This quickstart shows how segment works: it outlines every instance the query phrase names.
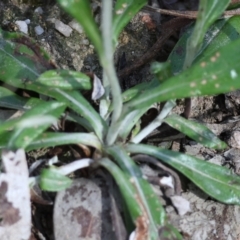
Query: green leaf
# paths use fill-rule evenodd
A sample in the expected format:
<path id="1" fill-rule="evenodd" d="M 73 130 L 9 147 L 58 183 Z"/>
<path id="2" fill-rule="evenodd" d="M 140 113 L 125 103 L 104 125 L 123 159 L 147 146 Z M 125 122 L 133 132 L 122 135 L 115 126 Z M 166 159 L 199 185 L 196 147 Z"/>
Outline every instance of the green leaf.
<path id="1" fill-rule="evenodd" d="M 68 70 L 49 70 L 40 75 L 41 76 L 37 79 L 37 83 L 38 82 L 45 86 L 50 87 L 57 88 L 65 90 L 73 90 L 77 89 L 84 90 L 89 90 L 92 88 L 91 79 L 86 75 L 82 73 L 74 71 Z"/>
<path id="2" fill-rule="evenodd" d="M 147 89 L 154 88 L 158 86 L 159 86 L 159 80 L 157 79 L 153 79 L 152 81 L 148 82 L 143 82 L 132 87 L 123 92 L 122 95 L 123 102 L 127 102 L 129 101 L 143 91 Z M 111 105 L 110 109 L 114 108 Z"/>
<path id="3" fill-rule="evenodd" d="M 95 47 L 101 59 L 103 56 L 103 46 L 100 33 L 96 23 L 92 15 L 92 12 L 90 4 L 88 0 L 79 1 L 73 0 L 67 0 L 69 1 L 63 0 L 58 0 L 58 2 L 63 9 L 67 12 L 79 22 L 83 28 L 86 34 L 89 38 Z"/>
<path id="4" fill-rule="evenodd" d="M 0 87 L 0 106 L 3 107 L 14 109 L 22 110 L 26 110 L 30 109 L 35 105 L 41 102 L 42 102 L 42 100 L 35 98 L 24 98 L 19 96 L 6 88 L 2 87 Z"/>
<path id="5" fill-rule="evenodd" d="M 80 93 L 72 91 L 73 92 L 67 92 L 57 88 L 46 88 L 42 83 L 36 82 L 37 77 L 44 71 L 53 68 L 51 64 L 45 56 L 41 49 L 36 44 L 31 42 L 31 40 L 25 37 L 17 38 L 15 37 L 19 35 L 8 35 L 4 32 L 2 32 L 2 36 L 6 37 L 6 41 L 4 38 L 0 38 L 0 79 L 8 84 L 18 87 L 23 88 L 30 90 L 56 98 L 59 102 L 66 102 L 66 104 L 79 114 L 80 114 L 88 120 L 93 127 L 96 132 L 97 136 L 102 140 L 104 135 L 106 131 L 106 124 L 103 120 L 90 104 Z M 18 42 L 14 44 L 8 40 L 10 39 Z"/>
<path id="6" fill-rule="evenodd" d="M 117 0 L 115 6 L 114 10 L 113 25 L 113 39 L 115 43 L 117 43 L 118 37 L 122 30 L 127 24 L 139 11 L 147 2 L 147 0 L 134 0 L 136 1 L 128 0 Z"/>
<path id="7" fill-rule="evenodd" d="M 151 65 L 151 73 L 155 75 L 159 81 L 160 83 L 166 80 L 172 76 L 172 74 L 171 63 L 169 62 L 160 63 L 158 62 L 153 62 Z"/>
<path id="8" fill-rule="evenodd" d="M 54 97 L 58 100 L 64 102 L 72 109 L 77 113 L 81 115 L 83 118 L 87 119 L 92 126 L 96 134 L 102 142 L 104 136 L 105 136 L 107 129 L 107 125 L 106 123 L 96 111 L 92 106 L 79 92 L 75 91 L 64 91 L 60 89 L 55 89 L 55 90 L 48 93 L 50 96 Z"/>
<path id="9" fill-rule="evenodd" d="M 240 18 L 238 15 L 233 17 L 219 20 L 210 27 L 206 34 L 201 48 L 199 51 L 194 63 L 202 61 L 203 58 L 210 56 L 215 52 L 224 46 L 235 40 L 239 39 L 240 31 Z M 183 63 L 186 56 L 186 49 L 187 41 L 193 30 L 193 26 L 192 24 L 182 36 L 176 45 L 168 58 L 172 65 L 172 69 L 174 74 L 176 74 L 182 71 Z"/>
<path id="10" fill-rule="evenodd" d="M 124 198 L 128 208 L 130 214 L 132 218 L 132 221 L 136 223 L 137 219 L 138 218 L 142 215 L 142 211 L 140 207 L 136 202 L 135 193 L 136 193 L 136 189 L 132 186 L 129 175 L 127 174 L 123 171 L 114 163 L 107 158 L 102 158 L 98 163 L 102 166 L 104 167 L 111 173 L 115 180 Z"/>
<path id="11" fill-rule="evenodd" d="M 20 80 L 16 79 L 14 81 L 14 86 L 16 86 L 24 88 L 38 92 L 42 94 L 43 93 L 48 96 L 55 98 L 60 102 L 67 103 L 68 107 L 72 109 L 77 113 L 83 116 L 91 125 L 95 131 L 98 137 L 102 140 L 104 135 L 106 132 L 107 127 L 106 123 L 96 111 L 92 106 L 79 92 L 75 91 L 65 91 L 60 89 L 54 88 L 55 89 L 47 88 L 46 90 L 46 86 L 44 86 L 39 83 L 34 83 L 28 84 L 24 87 Z M 4 79 L 7 81 L 8 83 L 8 79 Z"/>
<path id="12" fill-rule="evenodd" d="M 72 182 L 73 181 L 69 178 L 60 173 L 59 172 L 56 167 L 52 167 L 48 169 L 44 169 L 41 171 L 40 180 L 40 185 L 41 189 L 46 191 L 50 191 L 54 192 L 63 190 L 70 186 Z"/>
<path id="13" fill-rule="evenodd" d="M 166 100 L 183 98 L 195 96 L 211 95 L 233 91 L 240 88 L 240 71 L 239 67 L 240 57 L 240 39 L 238 39 L 220 49 L 210 56 L 205 58 L 200 62 L 193 65 L 192 67 L 178 75 L 173 77 L 166 81 L 156 88 L 148 90 L 148 89 L 138 95 L 124 106 L 124 115 L 133 109 L 144 108 L 142 107 L 151 106 L 153 103 L 166 101 Z"/>
<path id="14" fill-rule="evenodd" d="M 214 0 L 210 1 L 206 0 L 201 0 L 199 6 L 198 16 L 197 19 L 193 32 L 188 41 L 188 45 L 186 54 L 186 58 L 184 64 L 184 69 L 185 69 L 191 66 L 193 61 L 202 45 L 203 39 L 209 27 L 217 20 L 227 7 L 230 1 L 231 0 L 221 0 L 223 1 Z"/>
<path id="15" fill-rule="evenodd" d="M 63 145 L 72 144 L 82 144 L 90 146 L 100 150 L 101 148 L 101 144 L 97 137 L 95 135 L 86 133 L 60 133 L 46 132 L 40 135 L 28 145 L 27 150 L 28 151 L 35 149 L 38 149 L 43 147 L 47 147 Z"/>
<path id="16" fill-rule="evenodd" d="M 192 121 L 188 120 L 175 114 L 170 116 L 163 120 L 167 123 L 167 124 L 183 133 L 197 142 L 201 143 L 202 144 L 207 147 L 217 149 L 223 149 L 227 147 L 227 144 L 219 139 L 216 135 L 205 126 L 202 124 Z"/>
<path id="17" fill-rule="evenodd" d="M 163 121 L 176 105 L 176 101 L 175 100 L 171 100 L 166 102 L 161 110 L 161 111 L 154 120 L 151 121 L 147 126 L 142 129 L 141 130 L 136 136 L 131 138 L 129 142 L 136 143 L 134 144 L 139 143 L 156 129 L 160 126 L 162 125 Z"/>
<path id="18" fill-rule="evenodd" d="M 117 146 L 113 146 L 106 149 L 107 152 L 114 157 L 115 160 L 124 172 L 129 175 L 132 184 L 136 190 L 137 194 L 137 201 L 143 210 L 144 208 L 143 216 L 145 217 L 145 221 L 149 221 L 148 235 L 150 239 L 158 239 L 158 231 L 159 227 L 164 225 L 166 220 L 165 213 L 161 204 L 158 198 L 149 184 L 146 180 L 142 178 L 142 174 L 140 170 L 134 162 L 122 148 Z"/>
<path id="19" fill-rule="evenodd" d="M 37 85 L 37 83 L 33 83 L 25 86 L 26 89 L 32 90 L 40 93 L 44 93 L 45 95 L 50 96 L 56 98 L 59 102 L 63 102 L 67 104 L 69 108 L 73 109 L 75 112 L 81 115 L 91 124 L 97 135 L 100 139 L 103 139 L 103 137 L 106 132 L 107 127 L 106 123 L 100 116 L 92 106 L 79 92 L 75 91 L 64 91 L 60 89 L 54 88 L 55 89 L 47 88 L 46 90 L 46 86 L 40 85 L 42 84 Z M 23 87 L 23 84 L 20 83 L 18 79 L 15 79 L 14 84 L 16 86 Z"/>
<path id="20" fill-rule="evenodd" d="M 25 84 L 30 81 L 35 81 L 39 74 L 47 70 L 55 68 L 56 67 L 52 64 L 47 55 L 39 46 L 29 38 L 25 36 L 18 34 L 12 34 L 4 32 L 0 28 L 0 79 L 5 82 L 11 85 L 18 87 L 18 85 L 22 85 L 24 89 Z"/>
<path id="21" fill-rule="evenodd" d="M 0 87 L 0 106 L 3 107 L 14 109 L 20 109 L 22 110 L 27 101 L 27 99 L 20 97 L 9 90 L 3 87 Z"/>
<path id="22" fill-rule="evenodd" d="M 0 150 L 5 149 L 6 149 L 10 138 L 11 137 L 9 133 L 8 135 L 8 132 L 5 133 L 0 135 Z"/>
<path id="23" fill-rule="evenodd" d="M 58 117 L 62 114 L 66 107 L 65 103 L 51 102 L 47 102 L 41 103 L 36 106 L 32 109 L 25 113 L 21 118 L 16 125 L 14 130 L 11 134 L 8 145 L 9 148 L 25 148 L 40 134 L 48 128 L 51 124 L 55 123 Z"/>
<path id="24" fill-rule="evenodd" d="M 87 132 L 93 132 L 93 128 L 92 127 L 88 121 L 82 117 L 72 112 L 71 112 L 66 116 L 66 120 L 75 122 L 77 123 L 87 130 Z"/>
<path id="25" fill-rule="evenodd" d="M 138 145 L 130 144 L 126 146 L 126 150 L 131 153 L 142 153 L 147 154 L 156 158 L 176 169 L 190 179 L 196 185 L 206 193 L 210 196 L 216 199 L 221 202 L 229 204 L 240 204 L 240 177 L 232 173 L 232 171 L 224 167 L 213 164 L 196 158 L 192 156 L 163 149 L 147 145 L 140 144 Z"/>
<path id="26" fill-rule="evenodd" d="M 142 109 L 134 111 L 133 111 L 127 116 L 126 116 L 124 120 L 120 120 L 121 124 L 122 125 L 118 128 L 120 129 L 116 131 L 116 128 L 115 130 L 116 132 L 120 131 L 119 132 L 118 134 L 120 139 L 125 141 L 129 135 L 134 126 L 138 123 L 143 114 L 147 112 L 148 109 L 144 108 L 142 108 Z M 114 132 L 114 129 L 113 130 Z"/>

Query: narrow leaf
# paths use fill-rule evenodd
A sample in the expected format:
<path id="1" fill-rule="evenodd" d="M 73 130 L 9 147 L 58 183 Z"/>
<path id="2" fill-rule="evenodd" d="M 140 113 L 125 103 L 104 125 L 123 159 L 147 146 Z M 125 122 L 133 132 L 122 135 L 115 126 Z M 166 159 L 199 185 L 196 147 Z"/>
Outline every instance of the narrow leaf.
<path id="1" fill-rule="evenodd" d="M 38 149 L 43 147 L 47 147 L 63 145 L 72 144 L 82 144 L 93 147 L 100 150 L 101 148 L 101 144 L 97 137 L 95 135 L 86 133 L 60 133 L 46 132 L 40 135 L 28 145 L 27 150 L 29 151 L 34 149 Z"/>
<path id="2" fill-rule="evenodd" d="M 91 79 L 86 75 L 80 72 L 73 71 L 69 70 L 49 70 L 40 75 L 40 76 L 37 80 L 37 82 L 41 83 L 43 85 L 50 87 L 57 88 L 65 90 L 73 90 L 77 89 L 84 90 L 89 90 L 92 88 Z"/>
<path id="3" fill-rule="evenodd" d="M 172 76 L 172 71 L 170 62 L 158 63 L 160 62 L 153 62 L 151 65 L 151 73 L 155 75 L 158 79 L 160 83 L 166 80 Z"/>
<path id="4" fill-rule="evenodd" d="M 166 220 L 164 211 L 162 206 L 158 198 L 153 191 L 153 190 L 149 184 L 146 180 L 142 178 L 142 174 L 140 170 L 134 162 L 123 149 L 117 146 L 107 148 L 107 152 L 112 155 L 124 172 L 131 176 L 131 182 L 135 189 L 136 189 L 137 193 L 138 204 L 140 204 L 141 208 L 144 209 L 143 215 L 145 220 L 149 222 L 149 228 L 147 229 L 148 233 L 150 239 L 156 239 L 158 235 L 158 228 L 163 225 L 164 225 Z"/>
<path id="5" fill-rule="evenodd" d="M 129 175 L 125 173 L 114 163 L 107 158 L 104 158 L 99 161 L 100 165 L 104 167 L 111 173 L 115 180 L 124 198 L 126 203 L 133 222 L 136 222 L 138 217 L 142 216 L 142 211 L 139 205 L 137 203 L 136 205 L 136 200 L 135 195 L 136 191 L 132 185 L 130 179 Z"/>
<path id="6" fill-rule="evenodd" d="M 205 0 L 201 0 L 199 6 L 198 16 L 197 19 L 193 32 L 188 41 L 188 45 L 187 49 L 186 58 L 184 64 L 184 70 L 192 65 L 192 63 L 202 45 L 203 39 L 209 27 L 217 20 L 227 7 L 230 1 L 231 0 L 223 0 L 219 2 L 219 1 L 215 0 L 211 1 Z"/>
<path id="7" fill-rule="evenodd" d="M 5 82 L 9 84 L 14 86 L 23 85 L 23 89 L 25 84 L 30 81 L 35 81 L 39 74 L 45 71 L 50 69 L 54 69 L 55 67 L 49 59 L 46 53 L 34 42 L 29 38 L 25 36 L 18 34 L 13 34 L 5 32 L 0 29 L 0 79 Z"/>
<path id="8" fill-rule="evenodd" d="M 103 140 L 103 138 L 106 133 L 107 129 L 107 125 L 106 123 L 92 106 L 79 92 L 75 91 L 64 91 L 60 89 L 56 89 L 50 93 L 48 94 L 59 100 L 64 102 L 72 109 L 77 113 L 81 115 L 83 118 L 87 119 L 92 126 L 96 134 L 99 138 L 101 140 Z"/>
<path id="9" fill-rule="evenodd" d="M 126 104 L 124 108 L 124 112 L 125 114 L 133 109 L 137 109 L 141 107 L 150 106 L 156 102 L 160 102 L 176 98 L 182 98 L 194 96 L 212 95 L 215 94 L 229 92 L 234 90 L 240 88 L 240 72 L 239 68 L 240 56 L 240 39 L 235 41 L 220 49 L 209 57 L 207 57 L 200 62 L 195 64 L 189 69 L 176 76 L 173 77 L 162 83 L 162 85 L 153 89 L 144 91 Z"/>
<path id="10" fill-rule="evenodd" d="M 48 191 L 52 191 L 54 192 L 63 190 L 70 186 L 72 182 L 73 181 L 69 178 L 60 173 L 59 172 L 55 167 L 52 167 L 48 169 L 43 169 L 40 176 L 40 186 L 42 190 Z"/>
<path id="11" fill-rule="evenodd" d="M 116 44 L 119 35 L 122 30 L 127 24 L 136 14 L 147 2 L 147 0 L 134 0 L 136 1 L 128 0 L 117 0 L 116 3 L 114 11 L 113 26 L 113 39 Z"/>
<path id="12" fill-rule="evenodd" d="M 65 91 L 60 89 L 54 88 L 55 89 L 49 88 L 47 88 L 41 84 L 36 82 L 29 84 L 24 87 L 20 80 L 16 79 L 14 81 L 14 86 L 18 86 L 19 87 L 24 88 L 35 91 L 40 93 L 44 93 L 45 95 L 50 96 L 57 99 L 60 102 L 67 104 L 69 108 L 73 109 L 75 112 L 79 114 L 89 122 L 96 133 L 101 140 L 106 132 L 107 127 L 106 123 L 100 116 L 92 106 L 79 92 L 75 91 Z M 35 104 L 35 102 L 31 102 L 31 106 L 29 102 L 30 107 Z M 6 82 L 8 82 L 8 79 L 6 79 Z"/>
<path id="13" fill-rule="evenodd" d="M 198 53 L 194 62 L 199 62 L 204 58 L 211 55 L 219 49 L 233 41 L 239 39 L 240 31 L 240 16 L 236 16 L 226 19 L 221 19 L 215 22 L 209 29 L 205 35 L 202 46 Z M 175 46 L 168 59 L 171 62 L 173 73 L 176 74 L 182 71 L 184 60 L 186 56 L 187 41 L 192 33 L 193 29 L 193 25 L 191 25 L 184 33 L 178 42 Z"/>
<path id="14" fill-rule="evenodd" d="M 64 110 L 66 106 L 65 104 L 56 102 L 45 102 L 36 106 L 32 109 L 25 113 L 18 122 L 16 126 L 15 125 L 15 129 L 11 134 L 11 136 L 9 142 L 9 148 L 26 148 L 34 139 L 51 125 L 51 124 L 56 123 L 56 119 L 61 115 Z"/>
<path id="15" fill-rule="evenodd" d="M 24 98 L 19 96 L 6 88 L 2 87 L 0 87 L 0 106 L 13 109 L 24 110 L 30 109 L 35 105 L 41 102 L 42 102 L 42 100 L 35 98 Z"/>
<path id="16" fill-rule="evenodd" d="M 131 132 L 131 131 L 135 125 L 139 122 L 141 117 L 146 113 L 148 109 L 144 108 L 140 109 L 135 111 L 133 111 L 128 115 L 126 116 L 124 120 L 121 121 L 121 126 L 119 128 L 119 138 L 125 141 Z M 113 130 L 114 132 L 114 129 Z"/>
<path id="17" fill-rule="evenodd" d="M 175 114 L 170 116 L 165 119 L 164 120 L 167 124 L 183 133 L 197 142 L 201 143 L 202 144 L 207 147 L 217 149 L 223 149 L 227 147 L 227 144 L 219 139 L 216 135 L 205 126 L 202 124 L 192 121 L 188 120 Z"/>
<path id="18" fill-rule="evenodd" d="M 0 79 L 8 84 L 21 88 L 32 90 L 42 94 L 56 98 L 59 102 L 66 102 L 68 106 L 87 119 L 93 127 L 98 137 L 102 140 L 106 130 L 106 124 L 103 120 L 90 104 L 80 93 L 72 91 L 73 92 L 67 92 L 57 88 L 47 88 L 41 83 L 35 81 L 43 71 L 55 68 L 54 67 L 45 54 L 39 47 L 28 38 L 14 34 L 8 34 L 2 31 L 0 41 Z M 14 45 L 9 39 L 16 42 Z M 83 1 L 84 3 L 88 1 Z"/>
<path id="19" fill-rule="evenodd" d="M 156 158 L 169 165 L 179 171 L 187 177 L 193 182 L 201 189 L 205 192 L 210 196 L 216 199 L 221 202 L 229 204 L 240 204 L 240 177 L 232 173 L 232 171 L 224 167 L 213 164 L 196 158 L 192 156 L 159 148 L 147 145 L 140 144 L 138 145 L 129 144 L 127 147 L 127 151 L 131 153 L 142 153 L 147 154 Z"/>
<path id="20" fill-rule="evenodd" d="M 159 86 L 159 80 L 157 79 L 153 79 L 152 81 L 148 82 L 143 82 L 132 87 L 123 92 L 122 95 L 123 102 L 127 102 L 136 96 L 143 91 L 147 89 L 154 88 L 158 86 Z M 109 108 L 112 109 L 112 106 Z"/>

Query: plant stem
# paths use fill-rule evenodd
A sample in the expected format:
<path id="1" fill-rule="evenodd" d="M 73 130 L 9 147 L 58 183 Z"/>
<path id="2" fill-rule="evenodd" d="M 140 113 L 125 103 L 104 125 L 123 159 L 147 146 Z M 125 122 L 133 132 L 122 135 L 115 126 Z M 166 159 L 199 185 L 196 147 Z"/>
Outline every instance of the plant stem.
<path id="1" fill-rule="evenodd" d="M 110 95 L 110 84 L 108 80 L 108 78 L 106 74 L 106 72 L 103 68 L 103 76 L 102 74 L 103 80 L 103 86 L 105 90 L 104 96 L 101 98 L 100 102 L 99 111 L 101 116 L 104 120 L 108 120 L 109 114 L 110 116 L 109 110 L 110 104 L 111 106 Z"/>
<path id="2" fill-rule="evenodd" d="M 147 126 L 134 137 L 131 141 L 133 143 L 138 143 L 140 142 L 154 130 L 158 127 L 161 126 L 162 122 L 166 116 L 170 113 L 172 109 L 176 104 L 177 103 L 173 100 L 169 101 L 164 105 L 164 107 L 158 116 Z"/>
<path id="3" fill-rule="evenodd" d="M 84 158 L 86 159 L 80 159 L 63 166 L 59 167 L 58 169 L 59 173 L 64 174 L 62 175 L 67 175 L 79 169 L 85 168 L 90 166 L 90 164 L 94 162 L 93 160 L 89 158 Z"/>
<path id="4" fill-rule="evenodd" d="M 112 1 L 110 0 L 103 0 L 102 3 L 102 30 L 103 42 L 104 52 L 105 56 L 103 62 L 102 60 L 102 65 L 107 76 L 111 89 L 111 93 L 113 101 L 113 108 L 114 106 L 112 117 L 112 125 L 119 118 L 122 111 L 122 103 L 121 90 L 114 66 L 113 52 L 112 33 Z"/>

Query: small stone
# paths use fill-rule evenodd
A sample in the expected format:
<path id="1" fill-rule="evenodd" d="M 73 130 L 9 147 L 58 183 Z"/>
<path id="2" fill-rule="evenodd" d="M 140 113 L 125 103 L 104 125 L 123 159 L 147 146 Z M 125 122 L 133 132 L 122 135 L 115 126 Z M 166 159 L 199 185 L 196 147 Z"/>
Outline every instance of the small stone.
<path id="1" fill-rule="evenodd" d="M 72 28 L 65 24 L 59 20 L 56 20 L 55 23 L 55 29 L 57 30 L 66 37 L 69 37 L 70 36 L 72 32 Z"/>
<path id="2" fill-rule="evenodd" d="M 34 12 L 39 14 L 43 14 L 43 9 L 41 7 L 37 7 L 34 11 Z"/>
<path id="3" fill-rule="evenodd" d="M 84 39 L 84 41 L 83 39 L 81 43 L 84 45 L 89 45 L 90 43 L 88 39 Z"/>
<path id="4" fill-rule="evenodd" d="M 23 20 L 27 23 L 25 24 L 30 24 L 31 20 L 30 22 L 30 19 L 25 19 L 27 20 Z"/>
<path id="5" fill-rule="evenodd" d="M 24 32 L 22 33 L 28 34 L 28 27 L 26 22 L 24 21 L 19 20 L 14 23 L 18 26 L 20 32 Z"/>
<path id="6" fill-rule="evenodd" d="M 230 147 L 240 149 L 240 131 L 234 130 L 236 131 L 232 131 L 228 140 L 227 141 L 227 142 Z"/>
<path id="7" fill-rule="evenodd" d="M 75 20 L 72 20 L 68 25 L 73 29 L 80 33 L 80 34 L 83 33 L 83 29 L 81 25 Z"/>
<path id="8" fill-rule="evenodd" d="M 35 32 L 37 35 L 41 35 L 44 31 L 44 29 L 39 25 L 34 28 Z"/>
<path id="9" fill-rule="evenodd" d="M 186 199 L 181 196 L 176 196 L 178 195 L 174 196 L 170 197 L 170 198 L 172 202 L 172 203 L 177 210 L 180 216 L 182 216 L 186 214 L 187 212 L 191 211 L 190 204 L 190 202 Z"/>
<path id="10" fill-rule="evenodd" d="M 47 20 L 45 20 L 51 23 L 55 23 L 56 22 L 56 18 L 47 18 Z"/>

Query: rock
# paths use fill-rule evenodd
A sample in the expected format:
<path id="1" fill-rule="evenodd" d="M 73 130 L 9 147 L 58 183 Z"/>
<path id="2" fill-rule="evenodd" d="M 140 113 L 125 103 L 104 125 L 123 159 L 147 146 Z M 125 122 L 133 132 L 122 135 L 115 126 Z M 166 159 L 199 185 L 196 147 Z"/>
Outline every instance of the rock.
<path id="1" fill-rule="evenodd" d="M 70 21 L 68 25 L 73 29 L 80 33 L 80 34 L 83 33 L 83 29 L 81 25 L 75 20 L 72 20 L 71 23 Z"/>
<path id="2" fill-rule="evenodd" d="M 44 29 L 39 25 L 34 28 L 35 32 L 37 35 L 41 35 L 44 31 Z"/>
<path id="3" fill-rule="evenodd" d="M 26 21 L 21 21 L 19 20 L 14 23 L 18 26 L 19 30 L 20 31 L 26 34 L 28 34 L 28 22 L 31 20 L 28 21 L 24 20 Z"/>
<path id="4" fill-rule="evenodd" d="M 37 7 L 34 11 L 34 12 L 39 14 L 43 14 L 43 9 L 41 7 Z"/>
<path id="5" fill-rule="evenodd" d="M 55 29 L 57 30 L 66 37 L 69 37 L 70 36 L 72 32 L 72 28 L 65 24 L 59 20 L 56 20 L 55 23 Z"/>

